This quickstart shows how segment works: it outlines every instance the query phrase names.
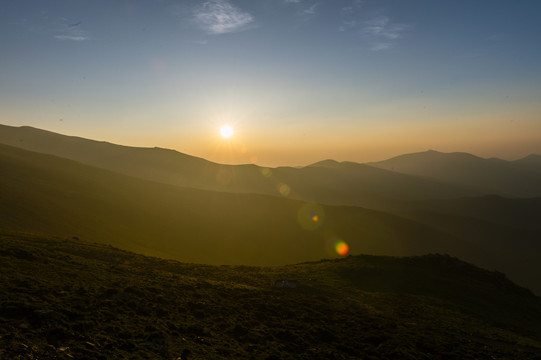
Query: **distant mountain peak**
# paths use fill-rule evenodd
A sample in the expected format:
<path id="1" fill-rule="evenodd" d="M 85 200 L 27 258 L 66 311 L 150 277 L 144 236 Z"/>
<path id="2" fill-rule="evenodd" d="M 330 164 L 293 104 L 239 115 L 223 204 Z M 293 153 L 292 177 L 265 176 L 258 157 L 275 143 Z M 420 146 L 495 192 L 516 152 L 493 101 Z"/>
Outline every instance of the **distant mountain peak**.
<path id="1" fill-rule="evenodd" d="M 537 160 L 537 161 L 541 160 L 541 155 L 537 154 L 532 154 L 534 153 L 530 154 L 521 159 L 518 160 Z"/>
<path id="2" fill-rule="evenodd" d="M 420 152 L 410 153 L 396 156 L 387 160 L 374 163 L 381 163 L 407 159 L 415 159 L 419 161 L 423 161 L 446 160 L 454 158 L 459 159 L 476 159 L 483 160 L 483 159 L 475 155 L 465 152 L 442 152 L 435 150 L 430 149 L 426 151 Z"/>
<path id="3" fill-rule="evenodd" d="M 335 160 L 331 159 L 327 159 L 309 165 L 306 167 L 323 167 L 334 168 L 339 167 L 341 163 Z"/>

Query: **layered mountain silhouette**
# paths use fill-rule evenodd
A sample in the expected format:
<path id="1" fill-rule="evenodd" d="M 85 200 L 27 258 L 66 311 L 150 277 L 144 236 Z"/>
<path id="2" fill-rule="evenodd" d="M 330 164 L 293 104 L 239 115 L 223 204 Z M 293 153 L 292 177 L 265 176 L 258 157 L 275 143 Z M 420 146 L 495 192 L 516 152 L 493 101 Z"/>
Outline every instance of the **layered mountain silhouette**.
<path id="1" fill-rule="evenodd" d="M 2 228 L 18 231 L 31 231 L 90 239 L 149 254 L 186 261 L 217 264 L 239 264 L 260 265 L 285 264 L 336 256 L 332 246 L 339 239 L 346 240 L 354 253 L 405 255 L 441 251 L 450 252 L 457 242 L 452 237 L 424 225 L 392 215 L 356 207 L 324 206 L 295 200 L 256 194 L 237 194 L 178 187 L 134 178 L 49 155 L 40 154 L 0 144 L 0 168 L 4 176 L 0 179 L 2 191 L 0 224 Z"/>
<path id="2" fill-rule="evenodd" d="M 539 155 L 532 155 L 516 161 L 507 161 L 495 158 L 483 159 L 467 153 L 443 153 L 435 151 L 427 151 L 427 152 L 402 155 L 385 161 L 369 163 L 373 166 L 406 174 L 415 175 L 468 187 L 486 194 L 493 194 L 511 197 L 541 197 L 541 163 Z"/>
<path id="3" fill-rule="evenodd" d="M 327 160 L 301 168 L 282 167 L 268 168 L 251 165 L 221 165 L 170 150 L 155 148 L 135 148 L 62 135 L 28 127 L 0 126 L 0 151 L 1 181 L 0 228 L 16 231 L 29 231 L 87 239 L 147 254 L 185 261 L 216 264 L 276 265 L 338 256 L 333 247 L 340 240 L 349 243 L 351 254 L 418 255 L 429 253 L 448 253 L 487 268 L 504 272 L 512 279 L 541 293 L 538 280 L 541 270 L 537 257 L 541 250 L 541 198 L 537 197 L 540 185 L 537 164 L 540 156 L 532 155 L 514 162 L 493 159 L 483 159 L 466 154 L 446 154 L 431 152 L 407 155 L 379 163 L 365 164 Z M 487 173 L 485 187 L 482 181 L 483 172 Z"/>
<path id="4" fill-rule="evenodd" d="M 171 150 L 156 148 L 137 148 L 124 146 L 61 135 L 29 127 L 17 127 L 0 126 L 0 143 L 38 152 L 59 156 L 94 166 L 145 179 L 164 183 L 202 189 L 232 192 L 257 193 L 281 196 L 286 193 L 288 197 L 330 204 L 366 206 L 389 198 L 410 199 L 449 198 L 482 194 L 467 188 L 442 182 L 399 173 L 360 164 L 345 164 L 335 167 L 310 166 L 302 168 L 280 167 L 271 169 L 252 165 L 222 165 Z"/>

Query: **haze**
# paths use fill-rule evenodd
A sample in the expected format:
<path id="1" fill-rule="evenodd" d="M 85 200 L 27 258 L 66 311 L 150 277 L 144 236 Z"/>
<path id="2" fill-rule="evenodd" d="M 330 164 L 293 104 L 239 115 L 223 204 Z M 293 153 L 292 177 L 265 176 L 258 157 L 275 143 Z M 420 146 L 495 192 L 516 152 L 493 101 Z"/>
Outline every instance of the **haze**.
<path id="1" fill-rule="evenodd" d="M 445 152 L 464 151 L 483 157 L 497 157 L 511 161 L 541 151 L 541 49 L 539 45 L 541 4 L 537 1 L 351 1 L 277 0 L 247 1 L 221 0 L 199 1 L 34 1 L 22 0 L 3 3 L 0 25 L 0 123 L 15 126 L 28 125 L 56 132 L 136 146 L 161 146 L 222 163 L 256 163 L 262 165 L 304 165 L 326 158 L 361 162 L 382 160 L 400 154 L 434 149 Z M 219 128 L 228 123 L 235 129 L 235 137 L 222 139 Z"/>

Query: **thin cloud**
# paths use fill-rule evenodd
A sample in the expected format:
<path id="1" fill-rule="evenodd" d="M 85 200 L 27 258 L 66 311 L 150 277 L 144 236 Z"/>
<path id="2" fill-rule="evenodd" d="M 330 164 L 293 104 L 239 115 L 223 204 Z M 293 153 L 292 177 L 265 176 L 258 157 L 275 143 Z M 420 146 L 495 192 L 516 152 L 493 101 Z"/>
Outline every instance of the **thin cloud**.
<path id="1" fill-rule="evenodd" d="M 285 3 L 300 3 L 300 0 L 284 0 Z"/>
<path id="2" fill-rule="evenodd" d="M 241 31 L 246 29 L 248 25 L 254 22 L 253 16 L 247 12 L 245 12 L 231 4 L 228 0 L 210 0 L 205 2 L 194 11 L 194 19 L 204 30 L 210 34 L 222 34 Z"/>
<path id="3" fill-rule="evenodd" d="M 381 51 L 390 49 L 406 31 L 410 29 L 409 25 L 393 22 L 388 16 L 384 16 L 381 12 L 377 13 L 371 12 L 371 14 L 364 11 L 364 0 L 352 0 L 348 5 L 340 8 L 341 22 L 337 30 L 344 32 L 350 32 L 358 36 L 374 51 Z"/>
<path id="4" fill-rule="evenodd" d="M 398 38 L 407 30 L 409 26 L 404 24 L 400 24 L 392 23 L 388 17 L 384 16 L 380 16 L 369 20 L 364 22 L 361 32 L 363 35 L 371 37 L 393 40 Z"/>
<path id="5" fill-rule="evenodd" d="M 362 6 L 362 2 L 356 2 L 354 6 L 342 8 L 342 21 L 338 29 L 342 32 L 351 31 L 356 34 L 367 43 L 371 50 L 376 51 L 383 51 L 392 48 L 397 41 L 410 29 L 410 25 L 393 22 L 388 16 L 376 16 L 366 19 L 360 10 Z"/>
<path id="6" fill-rule="evenodd" d="M 82 21 L 71 21 L 65 18 L 60 18 L 55 21 L 55 28 L 53 31 L 53 38 L 60 40 L 71 41 L 77 41 L 77 42 L 89 40 L 90 38 L 87 32 L 81 28 Z"/>
<path id="7" fill-rule="evenodd" d="M 363 6 L 363 2 L 360 0 L 355 0 L 350 2 L 349 6 L 345 6 L 340 9 L 341 23 L 339 27 L 339 31 L 345 32 L 345 31 L 353 29 L 357 29 L 359 25 L 359 20 L 362 14 L 361 10 Z"/>
<path id="8" fill-rule="evenodd" d="M 42 11 L 28 18 L 24 18 L 20 20 L 12 22 L 9 24 L 18 26 L 31 33 L 35 33 L 44 34 L 58 40 L 77 41 L 83 41 L 91 39 L 88 32 L 82 29 L 81 26 L 82 22 L 70 20 L 64 17 L 52 17 L 47 11 Z"/>
<path id="9" fill-rule="evenodd" d="M 320 3 L 315 3 L 308 7 L 309 8 L 304 9 L 302 13 L 305 15 L 315 15 L 316 13 L 316 9 L 319 4 Z"/>
<path id="10" fill-rule="evenodd" d="M 363 1 L 361 0 L 353 0 L 349 6 L 342 7 L 341 10 L 341 14 L 344 15 L 351 15 L 356 13 L 357 12 L 361 9 L 363 5 Z"/>
<path id="11" fill-rule="evenodd" d="M 386 50 L 392 47 L 392 44 L 390 43 L 386 43 L 382 42 L 384 43 L 378 43 L 374 44 L 371 48 L 371 50 L 376 51 L 381 51 Z"/>
<path id="12" fill-rule="evenodd" d="M 208 40 L 192 40 L 194 41 L 190 41 L 194 44 L 202 45 L 206 45 L 208 44 Z"/>
<path id="13" fill-rule="evenodd" d="M 349 29 L 355 28 L 358 26 L 358 22 L 354 20 L 344 20 L 339 28 L 340 31 L 346 31 Z"/>
<path id="14" fill-rule="evenodd" d="M 63 40 L 80 41 L 84 41 L 89 39 L 90 38 L 86 36 L 68 35 L 54 35 L 53 37 L 56 39 Z"/>

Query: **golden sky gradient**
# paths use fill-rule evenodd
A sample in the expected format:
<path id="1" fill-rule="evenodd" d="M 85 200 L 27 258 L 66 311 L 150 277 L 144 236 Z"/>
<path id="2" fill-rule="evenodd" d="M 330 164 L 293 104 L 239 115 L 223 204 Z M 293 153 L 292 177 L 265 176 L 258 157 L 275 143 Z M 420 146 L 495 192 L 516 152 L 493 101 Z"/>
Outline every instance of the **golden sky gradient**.
<path id="1" fill-rule="evenodd" d="M 181 6 L 174 2 L 136 3 L 126 6 L 98 1 L 78 4 L 58 0 L 45 3 L 25 1 L 8 3 L 3 12 L 6 21 L 0 23 L 1 66 L 0 75 L 0 123 L 15 126 L 27 125 L 60 133 L 132 146 L 163 147 L 222 163 L 255 163 L 266 166 L 300 166 L 328 158 L 360 162 L 378 161 L 404 153 L 433 149 L 444 152 L 468 152 L 478 156 L 517 159 L 541 151 L 541 23 L 538 18 L 540 2 L 479 1 L 425 2 L 339 0 L 330 2 L 273 0 L 258 2 L 242 0 L 192 0 Z M 227 141 L 220 137 L 219 129 L 224 123 L 233 126 L 236 134 Z"/>

